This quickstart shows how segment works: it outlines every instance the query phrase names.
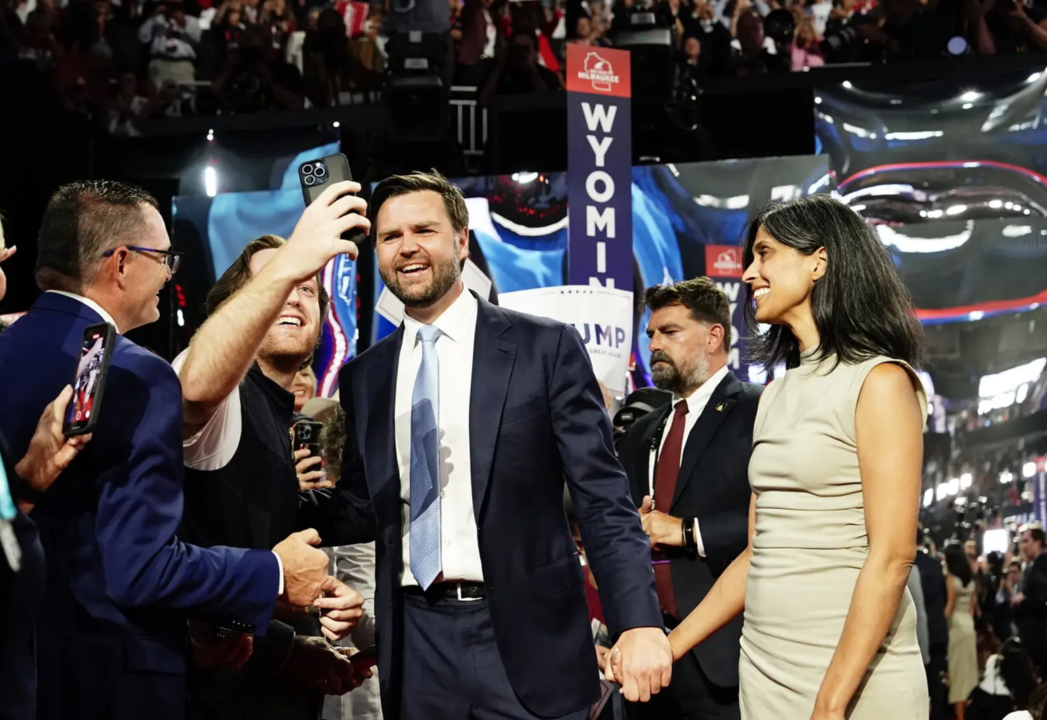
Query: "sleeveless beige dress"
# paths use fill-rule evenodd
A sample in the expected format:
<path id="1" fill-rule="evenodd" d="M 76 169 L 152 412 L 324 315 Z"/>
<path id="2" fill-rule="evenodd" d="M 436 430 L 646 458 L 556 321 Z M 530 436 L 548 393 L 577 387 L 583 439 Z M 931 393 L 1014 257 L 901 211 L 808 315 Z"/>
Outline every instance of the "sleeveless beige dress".
<path id="1" fill-rule="evenodd" d="M 955 576 L 949 575 L 947 579 L 955 589 L 955 603 L 952 615 L 949 619 L 948 640 L 949 703 L 965 702 L 973 689 L 978 685 L 980 678 L 977 653 L 977 638 L 972 609 L 976 584 L 973 580 L 966 586 Z"/>
<path id="2" fill-rule="evenodd" d="M 754 428 L 754 446 L 749 468 L 750 483 L 756 495 L 756 527 L 746 593 L 740 664 L 741 720 L 810 720 L 819 688 L 841 637 L 856 581 L 869 549 L 855 436 L 855 409 L 865 377 L 878 364 L 893 361 L 911 371 L 907 364 L 880 356 L 858 364 L 834 364 L 834 358 L 816 362 L 809 351 L 801 357 L 801 364 L 770 384 L 762 398 Z M 849 720 L 926 720 L 929 712 L 928 688 L 916 634 L 916 610 L 907 588 L 889 631 L 852 703 Z M 920 406 L 926 411 L 926 396 L 919 390 Z"/>

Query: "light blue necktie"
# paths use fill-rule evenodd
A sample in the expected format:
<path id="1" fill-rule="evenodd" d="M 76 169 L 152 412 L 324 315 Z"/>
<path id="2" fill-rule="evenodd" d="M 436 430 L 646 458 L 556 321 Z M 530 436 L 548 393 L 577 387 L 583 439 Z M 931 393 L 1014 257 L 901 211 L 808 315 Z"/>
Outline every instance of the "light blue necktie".
<path id="1" fill-rule="evenodd" d="M 422 325 L 417 332 L 422 342 L 422 358 L 413 390 L 411 419 L 410 492 L 410 565 L 412 574 L 423 590 L 427 589 L 439 575 L 442 569 L 441 556 L 440 490 L 438 426 L 438 390 L 439 386 L 438 363 L 435 342 L 442 332 L 434 326 Z"/>

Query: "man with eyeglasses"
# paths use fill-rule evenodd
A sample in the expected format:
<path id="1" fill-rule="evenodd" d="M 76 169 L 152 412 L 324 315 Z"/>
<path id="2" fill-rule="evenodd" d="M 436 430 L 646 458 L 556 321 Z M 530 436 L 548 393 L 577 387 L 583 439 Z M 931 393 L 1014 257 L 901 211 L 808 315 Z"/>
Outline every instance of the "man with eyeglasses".
<path id="1" fill-rule="evenodd" d="M 242 632 L 233 643 L 215 642 L 209 661 L 242 664 L 253 648 L 251 633 L 264 634 L 279 598 L 295 606 L 306 607 L 320 595 L 327 576 L 327 555 L 310 545 L 320 541 L 314 530 L 297 533 L 268 549 L 199 548 L 178 540 L 183 508 L 182 413 L 179 380 L 168 363 L 119 335 L 115 341 L 92 441 L 42 497 L 22 498 L 31 504 L 47 562 L 47 583 L 36 626 L 38 719 L 183 720 L 189 618 Z M 47 206 L 39 235 L 35 280 L 44 292 L 28 313 L 0 337 L 0 430 L 15 457 L 25 454 L 43 408 L 72 380 L 78 363 L 84 328 L 107 321 L 121 334 L 159 319 L 158 295 L 178 262 L 154 198 L 136 187 L 105 181 L 83 181 L 60 187 Z"/>

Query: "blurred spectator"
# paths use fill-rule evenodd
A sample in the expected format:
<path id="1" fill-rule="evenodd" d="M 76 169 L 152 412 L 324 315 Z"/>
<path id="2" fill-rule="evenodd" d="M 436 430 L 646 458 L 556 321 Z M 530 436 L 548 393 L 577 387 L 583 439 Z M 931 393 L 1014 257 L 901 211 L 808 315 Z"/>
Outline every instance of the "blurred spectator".
<path id="1" fill-rule="evenodd" d="M 157 87 L 169 79 L 181 85 L 192 85 L 195 80 L 195 65 L 197 57 L 197 48 L 201 39 L 201 29 L 197 18 L 186 15 L 183 0 L 166 0 L 154 8 L 153 15 L 143 23 L 139 30 L 139 38 L 149 49 L 149 70 L 151 79 Z"/>
<path id="2" fill-rule="evenodd" d="M 107 129 L 112 135 L 135 136 L 139 134 L 138 123 L 151 113 L 155 105 L 146 97 L 139 92 L 138 80 L 134 72 L 126 71 L 121 74 L 116 93 L 108 102 L 108 122 Z"/>
<path id="3" fill-rule="evenodd" d="M 757 11 L 750 8 L 739 12 L 732 23 L 736 29 L 734 42 L 732 44 L 731 75 L 740 75 L 789 72 L 789 60 L 773 52 L 769 49 L 763 20 Z M 745 4 L 745 0 L 738 0 L 739 7 Z M 769 46 L 773 47 L 773 41 Z"/>
<path id="4" fill-rule="evenodd" d="M 1029 705 L 1030 697 L 1036 687 L 1036 678 L 1029 656 L 1019 640 L 1011 639 L 1004 643 L 1001 649 L 987 659 L 984 672 L 977 688 L 972 692 L 970 704 L 967 709 L 967 716 L 973 720 L 998 720 L 1013 711 L 1025 710 Z"/>
<path id="5" fill-rule="evenodd" d="M 302 413 L 305 404 L 316 396 L 317 380 L 315 373 L 310 365 L 297 372 L 293 383 L 291 389 L 295 397 L 294 406 L 295 413 Z"/>
<path id="6" fill-rule="evenodd" d="M 1020 549 L 1025 561 L 1025 567 L 1021 580 L 1018 593 L 1013 597 L 1014 617 L 1019 634 L 1041 678 L 1047 677 L 1047 554 L 1045 554 L 1045 542 L 1047 538 L 1042 527 L 1038 525 L 1029 525 L 1021 529 Z"/>
<path id="7" fill-rule="evenodd" d="M 804 70 L 808 68 L 824 66 L 825 62 L 819 49 L 819 35 L 815 29 L 814 22 L 811 17 L 801 16 L 797 21 L 794 40 L 790 48 L 791 62 L 791 70 L 795 72 Z M 827 5 L 827 3 L 820 3 L 820 5 Z"/>
<path id="8" fill-rule="evenodd" d="M 33 64 L 39 73 L 49 73 L 61 58 L 63 53 L 53 33 L 54 15 L 43 8 L 39 8 L 29 13 L 25 27 L 21 44 L 17 55 L 19 60 Z"/>
<path id="9" fill-rule="evenodd" d="M 1014 626 L 1013 599 L 1017 592 L 1020 585 L 1022 570 L 1020 561 L 1012 560 L 1008 566 L 997 591 L 993 623 L 995 632 L 998 638 L 1005 641 L 1016 634 L 1016 630 Z"/>
<path id="10" fill-rule="evenodd" d="M 508 49 L 498 61 L 494 70 L 484 86 L 481 96 L 484 103 L 489 103 L 494 96 L 542 93 L 560 90 L 563 86 L 558 76 L 547 68 L 540 66 L 537 62 L 536 40 L 533 34 L 526 32 L 516 32 L 512 37 Z"/>
<path id="11" fill-rule="evenodd" d="M 364 34 L 373 48 L 362 47 L 364 41 L 361 37 L 352 42 L 347 38 L 344 18 L 335 10 L 328 8 L 321 11 L 317 21 L 317 29 L 307 33 L 303 50 L 305 86 L 307 95 L 312 104 L 319 107 L 329 107 L 342 105 L 343 93 L 364 92 L 379 89 L 382 79 L 382 73 L 363 64 L 360 58 L 365 58 L 384 71 L 384 57 L 377 53 L 378 47 L 377 23 L 372 23 Z"/>
<path id="12" fill-rule="evenodd" d="M 1012 55 L 1033 52 L 1043 52 L 1047 47 L 1047 11 L 1032 4 L 1026 4 L 1020 0 L 986 0 L 980 4 L 972 0 L 978 6 L 977 11 L 984 20 L 989 37 L 980 36 L 979 53 L 986 55 Z"/>
<path id="13" fill-rule="evenodd" d="M 305 84 L 297 69 L 278 56 L 271 42 L 269 29 L 263 25 L 253 25 L 246 28 L 241 35 L 238 48 L 231 53 L 229 65 L 216 77 L 212 85 L 213 92 L 220 98 L 222 109 L 234 113 L 250 113 L 278 109 L 301 109 L 305 96 Z"/>
<path id="14" fill-rule="evenodd" d="M 656 19 L 659 25 L 673 28 L 675 35 L 677 41 L 681 40 L 685 32 L 684 23 L 686 7 L 684 7 L 681 0 L 661 0 L 656 7 Z"/>
<path id="15" fill-rule="evenodd" d="M 275 52 L 282 55 L 285 49 L 289 35 L 296 30 L 296 24 L 293 13 L 285 0 L 265 0 L 261 7 L 259 24 L 268 28 L 271 35 L 271 41 Z"/>
<path id="16" fill-rule="evenodd" d="M 246 29 L 246 25 L 243 21 L 242 5 L 238 2 L 226 1 L 218 9 L 213 22 L 212 30 L 217 42 L 218 50 L 218 67 L 225 67 L 230 60 L 231 54 L 239 48 L 241 36 Z"/>
<path id="17" fill-rule="evenodd" d="M 497 19 L 506 5 L 505 0 L 466 0 L 460 18 L 462 30 L 462 38 L 458 48 L 459 82 L 465 85 L 482 87 L 486 79 L 494 69 L 495 60 L 506 46 L 506 35 L 504 27 Z"/>
<path id="18" fill-rule="evenodd" d="M 350 55 L 358 64 L 353 84 L 355 90 L 370 91 L 378 89 L 387 66 L 387 54 L 385 48 L 385 39 L 380 33 L 385 13 L 381 6 L 374 5 L 364 23 L 363 30 L 351 39 L 349 47 Z"/>

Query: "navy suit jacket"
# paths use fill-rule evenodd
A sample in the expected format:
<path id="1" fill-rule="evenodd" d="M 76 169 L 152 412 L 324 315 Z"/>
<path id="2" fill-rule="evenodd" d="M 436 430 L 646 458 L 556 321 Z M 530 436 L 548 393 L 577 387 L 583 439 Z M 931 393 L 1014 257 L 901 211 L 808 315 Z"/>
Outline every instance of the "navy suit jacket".
<path id="1" fill-rule="evenodd" d="M 579 518 L 584 545 L 599 586 L 608 625 L 614 633 L 637 627 L 662 627 L 647 541 L 630 498 L 626 476 L 614 455 L 610 422 L 585 347 L 573 326 L 502 309 L 479 299 L 469 413 L 472 491 L 482 565 L 496 641 L 511 684 L 523 704 L 535 715 L 555 717 L 585 708 L 599 697 L 599 682 L 581 566 L 562 503 L 565 476 Z M 340 396 L 347 423 L 342 479 L 335 490 L 346 504 L 340 528 L 330 527 L 344 541 L 376 540 L 377 557 L 375 609 L 383 701 L 386 717 L 398 717 L 399 697 L 409 697 L 409 689 L 401 688 L 403 595 L 400 585 L 402 566 L 401 485 L 394 440 L 394 404 L 398 357 L 404 334 L 402 326 L 340 371 Z"/>
<path id="2" fill-rule="evenodd" d="M 673 586 L 679 612 L 683 618 L 695 609 L 730 563 L 745 550 L 748 543 L 748 513 L 751 496 L 748 472 L 755 418 L 763 386 L 741 382 L 729 373 L 716 388 L 688 436 L 682 455 L 680 471 L 671 507 L 662 511 L 674 517 L 697 517 L 706 557 L 681 551 L 670 554 Z M 650 495 L 651 480 L 650 463 L 653 443 L 660 441 L 659 428 L 668 421 L 672 406 L 668 404 L 638 419 L 621 440 L 619 446 L 620 458 L 629 476 L 634 504 L 640 506 L 645 495 Z M 737 686 L 742 618 L 740 614 L 691 651 L 711 682 L 722 687 Z"/>
<path id="3" fill-rule="evenodd" d="M 263 633 L 274 609 L 280 569 L 272 552 L 222 548 L 203 549 L 181 543 L 175 535 L 182 518 L 183 425 L 180 383 L 169 363 L 117 335 L 93 440 L 49 489 L 32 513 L 46 556 L 48 581 L 37 625 L 39 718 L 151 718 L 183 718 L 188 616 L 193 615 L 218 622 L 235 620 L 249 623 Z M 78 363 L 83 329 L 103 320 L 82 302 L 53 293 L 44 293 L 29 312 L 0 335 L 0 432 L 9 443 L 13 458 L 23 456 L 44 408 L 72 380 Z"/>

